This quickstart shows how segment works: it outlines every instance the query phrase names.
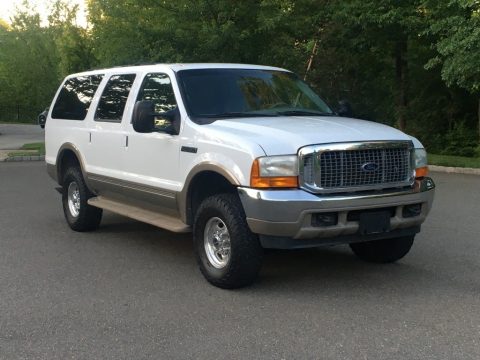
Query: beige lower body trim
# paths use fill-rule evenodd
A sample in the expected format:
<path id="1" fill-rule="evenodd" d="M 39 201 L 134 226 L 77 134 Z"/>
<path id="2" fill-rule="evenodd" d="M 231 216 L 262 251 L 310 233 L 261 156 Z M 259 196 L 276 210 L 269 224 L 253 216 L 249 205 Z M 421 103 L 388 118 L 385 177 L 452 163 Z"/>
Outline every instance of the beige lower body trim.
<path id="1" fill-rule="evenodd" d="M 107 210 L 137 220 L 162 228 L 173 232 L 182 233 L 190 232 L 192 229 L 178 218 L 163 214 L 150 210 L 127 204 L 100 196 L 88 199 L 89 206 L 90 205 Z"/>

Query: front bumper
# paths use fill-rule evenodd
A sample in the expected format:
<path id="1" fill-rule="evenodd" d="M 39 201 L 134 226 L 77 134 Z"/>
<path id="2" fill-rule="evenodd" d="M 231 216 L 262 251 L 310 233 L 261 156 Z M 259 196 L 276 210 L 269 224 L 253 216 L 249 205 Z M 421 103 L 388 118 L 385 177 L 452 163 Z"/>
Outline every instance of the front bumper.
<path id="1" fill-rule="evenodd" d="M 388 208 L 395 208 L 394 213 L 390 220 L 390 232 L 383 234 L 385 238 L 395 234 L 406 234 L 407 229 L 412 229 L 413 233 L 418 232 L 420 226 L 424 221 L 432 206 L 435 185 L 432 179 L 424 178 L 416 181 L 413 187 L 406 189 L 395 189 L 386 191 L 356 194 L 326 195 L 316 195 L 300 189 L 286 190 L 261 190 L 242 187 L 237 188 L 246 214 L 247 222 L 252 232 L 266 236 L 299 239 L 324 239 L 327 244 L 331 238 L 346 238 L 345 242 L 352 242 L 359 229 L 359 221 L 351 220 L 348 214 L 352 211 Z M 338 219 L 336 225 L 321 227 L 312 225 L 312 214 L 337 212 Z M 403 206 L 421 203 L 421 212 L 416 216 L 407 218 L 402 216 Z"/>

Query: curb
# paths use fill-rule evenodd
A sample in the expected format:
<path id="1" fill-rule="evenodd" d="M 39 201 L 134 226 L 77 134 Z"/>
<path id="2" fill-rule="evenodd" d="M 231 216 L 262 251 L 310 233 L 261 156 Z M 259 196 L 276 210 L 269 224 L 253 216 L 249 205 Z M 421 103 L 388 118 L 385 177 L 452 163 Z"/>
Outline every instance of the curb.
<path id="1" fill-rule="evenodd" d="M 476 168 L 469 168 L 453 167 L 449 167 L 433 165 L 428 165 L 429 169 L 433 172 L 451 173 L 462 174 L 476 175 L 480 175 L 480 169 Z"/>
<path id="2" fill-rule="evenodd" d="M 4 159 L 4 162 L 13 162 L 32 161 L 45 161 L 45 157 L 44 155 L 40 156 L 36 155 L 38 156 L 15 156 Z"/>

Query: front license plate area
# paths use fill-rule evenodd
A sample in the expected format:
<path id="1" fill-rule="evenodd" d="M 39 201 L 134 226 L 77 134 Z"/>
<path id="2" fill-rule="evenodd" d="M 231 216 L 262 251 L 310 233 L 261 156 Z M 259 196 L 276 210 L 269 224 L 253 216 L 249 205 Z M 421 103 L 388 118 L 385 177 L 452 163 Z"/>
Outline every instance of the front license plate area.
<path id="1" fill-rule="evenodd" d="M 384 233 L 390 231 L 390 212 L 386 211 L 379 211 L 375 212 L 364 212 L 359 214 L 359 233 L 362 235 L 366 235 Z"/>

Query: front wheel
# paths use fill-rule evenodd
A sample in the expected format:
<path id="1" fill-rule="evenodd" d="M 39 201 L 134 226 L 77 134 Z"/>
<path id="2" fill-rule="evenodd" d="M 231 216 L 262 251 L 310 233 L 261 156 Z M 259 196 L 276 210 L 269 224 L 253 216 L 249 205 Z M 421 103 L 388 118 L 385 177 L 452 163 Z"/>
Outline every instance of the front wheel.
<path id="1" fill-rule="evenodd" d="M 86 185 L 79 167 L 69 167 L 66 172 L 63 181 L 63 188 L 62 201 L 65 218 L 71 229 L 80 232 L 93 230 L 99 227 L 102 216 L 102 209 L 94 207 L 88 204 L 88 199 L 93 196 L 88 189 Z"/>
<path id="2" fill-rule="evenodd" d="M 410 236 L 386 239 L 370 241 L 350 244 L 350 247 L 355 254 L 361 259 L 369 262 L 380 263 L 390 263 L 402 259 L 410 250 L 414 241 L 414 235 Z"/>
<path id="3" fill-rule="evenodd" d="M 194 247 L 196 256 L 201 272 L 208 281 L 219 288 L 239 288 L 250 284 L 256 279 L 262 263 L 263 251 L 257 235 L 253 234 L 246 223 L 245 216 L 240 200 L 235 194 L 221 194 L 206 198 L 201 204 L 196 214 L 193 227 Z"/>

